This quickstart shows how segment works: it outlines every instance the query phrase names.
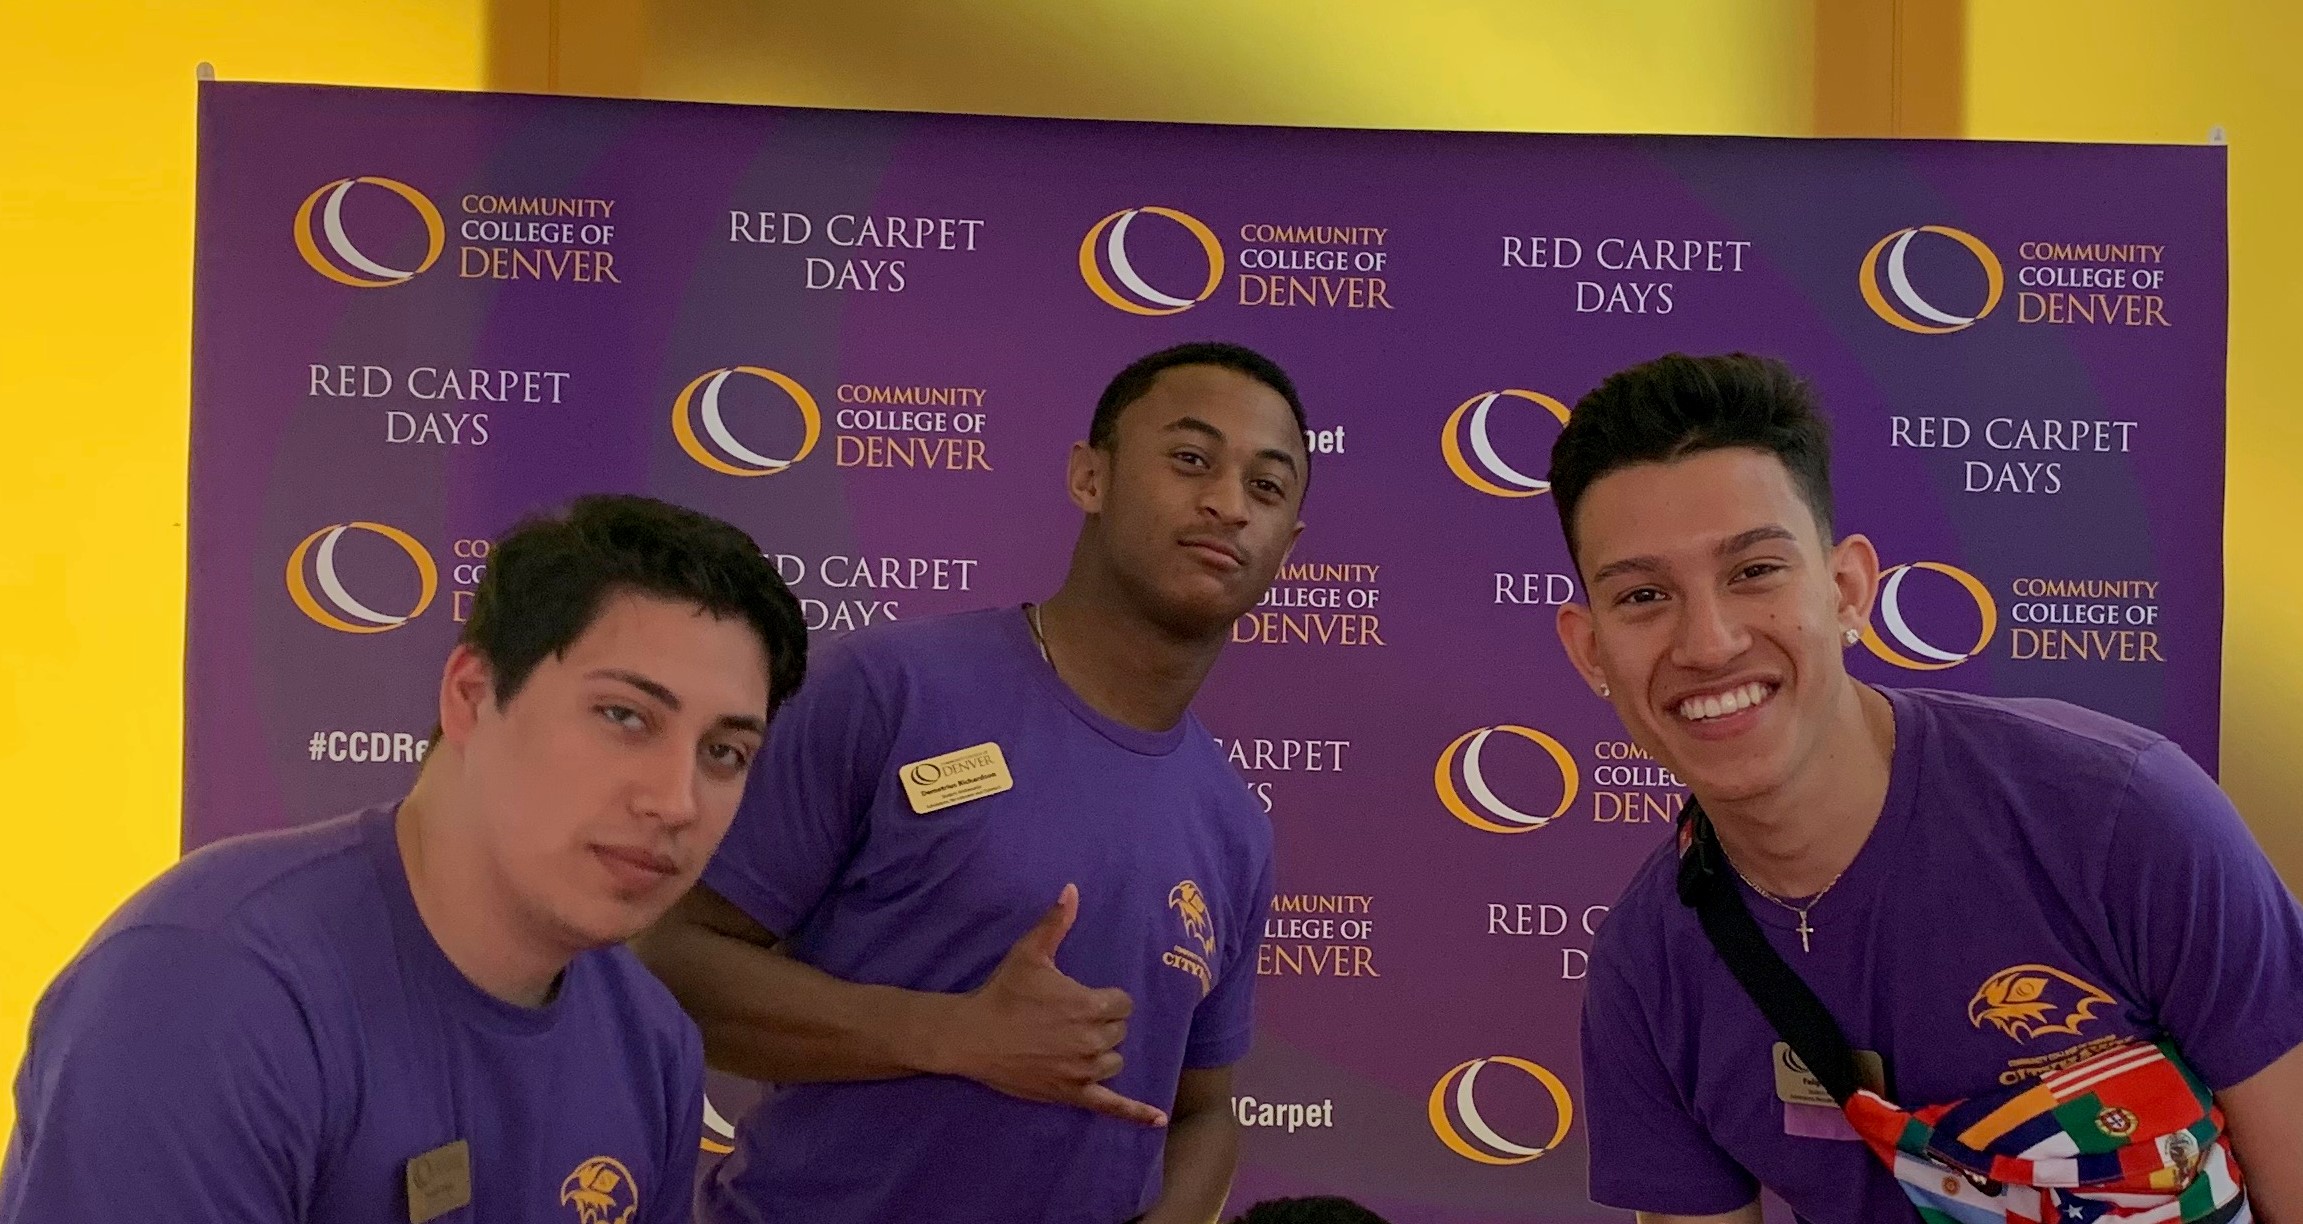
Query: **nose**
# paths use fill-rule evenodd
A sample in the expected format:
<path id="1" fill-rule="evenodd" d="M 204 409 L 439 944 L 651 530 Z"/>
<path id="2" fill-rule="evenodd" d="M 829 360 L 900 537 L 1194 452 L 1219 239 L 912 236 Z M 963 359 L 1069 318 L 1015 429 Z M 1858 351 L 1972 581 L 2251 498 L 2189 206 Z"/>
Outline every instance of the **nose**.
<path id="1" fill-rule="evenodd" d="M 694 752 L 668 736 L 663 742 L 648 753 L 636 805 L 641 813 L 675 831 L 695 823 L 700 813 L 699 771 Z"/>
<path id="2" fill-rule="evenodd" d="M 1683 599 L 1672 642 L 1672 662 L 1687 671 L 1701 672 L 1725 669 L 1749 647 L 1749 635 L 1715 592 L 1696 589 Z"/>
<path id="3" fill-rule="evenodd" d="M 1199 501 L 1200 511 L 1214 522 L 1226 528 L 1236 529 L 1245 525 L 1248 518 L 1248 493 L 1238 483 L 1220 476 L 1206 480 Z"/>

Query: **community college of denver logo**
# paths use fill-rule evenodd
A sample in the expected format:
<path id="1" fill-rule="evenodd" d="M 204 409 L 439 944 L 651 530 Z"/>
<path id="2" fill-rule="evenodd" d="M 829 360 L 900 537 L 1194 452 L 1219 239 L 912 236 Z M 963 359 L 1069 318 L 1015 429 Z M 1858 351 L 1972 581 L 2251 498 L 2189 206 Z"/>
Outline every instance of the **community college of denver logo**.
<path id="1" fill-rule="evenodd" d="M 295 216 L 295 244 L 307 264 L 326 278 L 355 288 L 381 288 L 403 284 L 433 267 L 444 249 L 446 231 L 441 213 L 425 195 L 406 183 L 383 177 L 364 176 L 334 180 L 321 186 L 303 200 Z M 379 261 L 366 249 L 356 242 L 344 218 L 344 204 L 355 188 L 366 185 L 398 197 L 413 209 L 424 228 L 426 243 L 424 255 L 413 269 L 395 268 Z"/>

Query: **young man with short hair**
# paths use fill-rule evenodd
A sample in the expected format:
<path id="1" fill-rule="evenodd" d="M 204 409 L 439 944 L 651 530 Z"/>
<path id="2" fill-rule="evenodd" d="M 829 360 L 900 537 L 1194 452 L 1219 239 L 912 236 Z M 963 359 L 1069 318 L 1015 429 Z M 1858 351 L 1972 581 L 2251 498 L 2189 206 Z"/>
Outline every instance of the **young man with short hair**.
<path id="1" fill-rule="evenodd" d="M 806 663 L 799 607 L 752 542 L 729 524 L 642 497 L 588 497 L 560 517 L 526 522 L 498 541 L 438 690 L 439 735 L 404 800 L 315 825 L 225 840 L 187 856 L 118 910 L 46 992 L 16 1084 L 18 1122 L 0 1173 L 0 1223 L 166 1220 L 174 1224 L 671 1224 L 688 1219 L 703 1111 L 700 1039 L 672 999 L 621 944 L 664 912 L 697 877 L 733 816 L 773 707 L 798 688 Z"/>
<path id="2" fill-rule="evenodd" d="M 1308 467 L 1302 411 L 1289 378 L 1267 359 L 1234 345 L 1192 344 L 1151 354 L 1115 377 L 1068 464 L 1068 493 L 1085 516 L 1063 586 L 1045 602 L 858 630 L 825 652 L 809 690 L 778 722 L 752 796 L 700 886 L 640 947 L 700 1023 L 714 1066 L 779 1086 L 737 1127 L 736 1150 L 706 1183 L 700 1216 L 713 1224 L 859 1224 L 997 1221 L 1001 1224 L 1213 1224 L 1237 1162 L 1229 1067 L 1248 1050 L 1259 929 L 1273 888 L 1270 824 L 1189 706 L 1237 619 L 1262 598 L 1297 536 Z"/>
<path id="3" fill-rule="evenodd" d="M 1826 428 L 1807 385 L 1773 359 L 1671 356 L 1616 374 L 1579 403 L 1553 452 L 1549 480 L 1589 602 L 1561 609 L 1558 632 L 1577 669 L 1641 745 L 1689 786 L 1733 875 L 1718 874 L 1856 1049 L 1881 1055 L 1890 1098 L 1914 1109 L 2039 1081 L 2086 1058 L 2167 1038 L 2221 1105 L 2258 1221 L 2303 1220 L 2303 914 L 2216 785 L 2164 736 L 2061 702 L 1866 686 L 1843 665 L 1869 616 L 1880 563 L 1865 537 L 1834 535 Z M 1717 951 L 1678 882 L 1688 830 L 1656 851 L 1610 914 L 1593 950 L 1582 1032 L 1594 1199 L 1656 1221 L 1758 1222 L 1763 1185 L 1816 1224 L 1858 1224 L 1915 1218 L 1899 1182 L 1837 1112 L 1777 1075 L 1779 1035 Z M 2079 1151 L 2109 1151 L 2138 1121 L 2109 1106 L 2072 1124 L 2100 1128 Z M 1963 1201 L 1990 1188 L 1937 1172 L 1928 1191 Z"/>

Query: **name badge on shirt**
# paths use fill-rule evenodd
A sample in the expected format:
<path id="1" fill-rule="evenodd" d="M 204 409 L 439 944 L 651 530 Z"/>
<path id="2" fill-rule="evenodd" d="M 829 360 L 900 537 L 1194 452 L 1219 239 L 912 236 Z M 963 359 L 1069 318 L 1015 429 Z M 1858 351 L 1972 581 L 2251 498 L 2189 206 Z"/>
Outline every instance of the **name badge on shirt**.
<path id="1" fill-rule="evenodd" d="M 471 1200 L 471 1173 L 468 1141 L 459 1139 L 408 1160 L 405 1171 L 410 1224 L 423 1224 L 469 1204 Z"/>
<path id="2" fill-rule="evenodd" d="M 1787 1043 L 1778 1041 L 1773 1048 L 1774 1081 L 1778 1098 L 1786 1104 L 1823 1107 L 1836 1111 L 1840 1108 L 1818 1078 L 1814 1076 Z M 1878 1053 L 1855 1049 L 1852 1053 L 1860 1085 L 1876 1092 L 1884 1092 L 1884 1061 Z"/>
<path id="3" fill-rule="evenodd" d="M 924 815 L 1012 789 L 1014 781 L 997 742 L 988 742 L 903 766 L 899 774 L 914 813 Z"/>

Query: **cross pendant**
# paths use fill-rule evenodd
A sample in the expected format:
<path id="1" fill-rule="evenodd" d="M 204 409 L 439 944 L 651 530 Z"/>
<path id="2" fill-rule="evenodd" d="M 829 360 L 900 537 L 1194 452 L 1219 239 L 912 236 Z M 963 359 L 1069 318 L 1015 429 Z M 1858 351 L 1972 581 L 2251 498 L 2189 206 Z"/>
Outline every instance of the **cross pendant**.
<path id="1" fill-rule="evenodd" d="M 1799 917 L 1799 924 L 1796 928 L 1801 940 L 1803 953 L 1811 952 L 1810 937 L 1814 929 L 1809 925 L 1806 912 L 1800 910 Z"/>

